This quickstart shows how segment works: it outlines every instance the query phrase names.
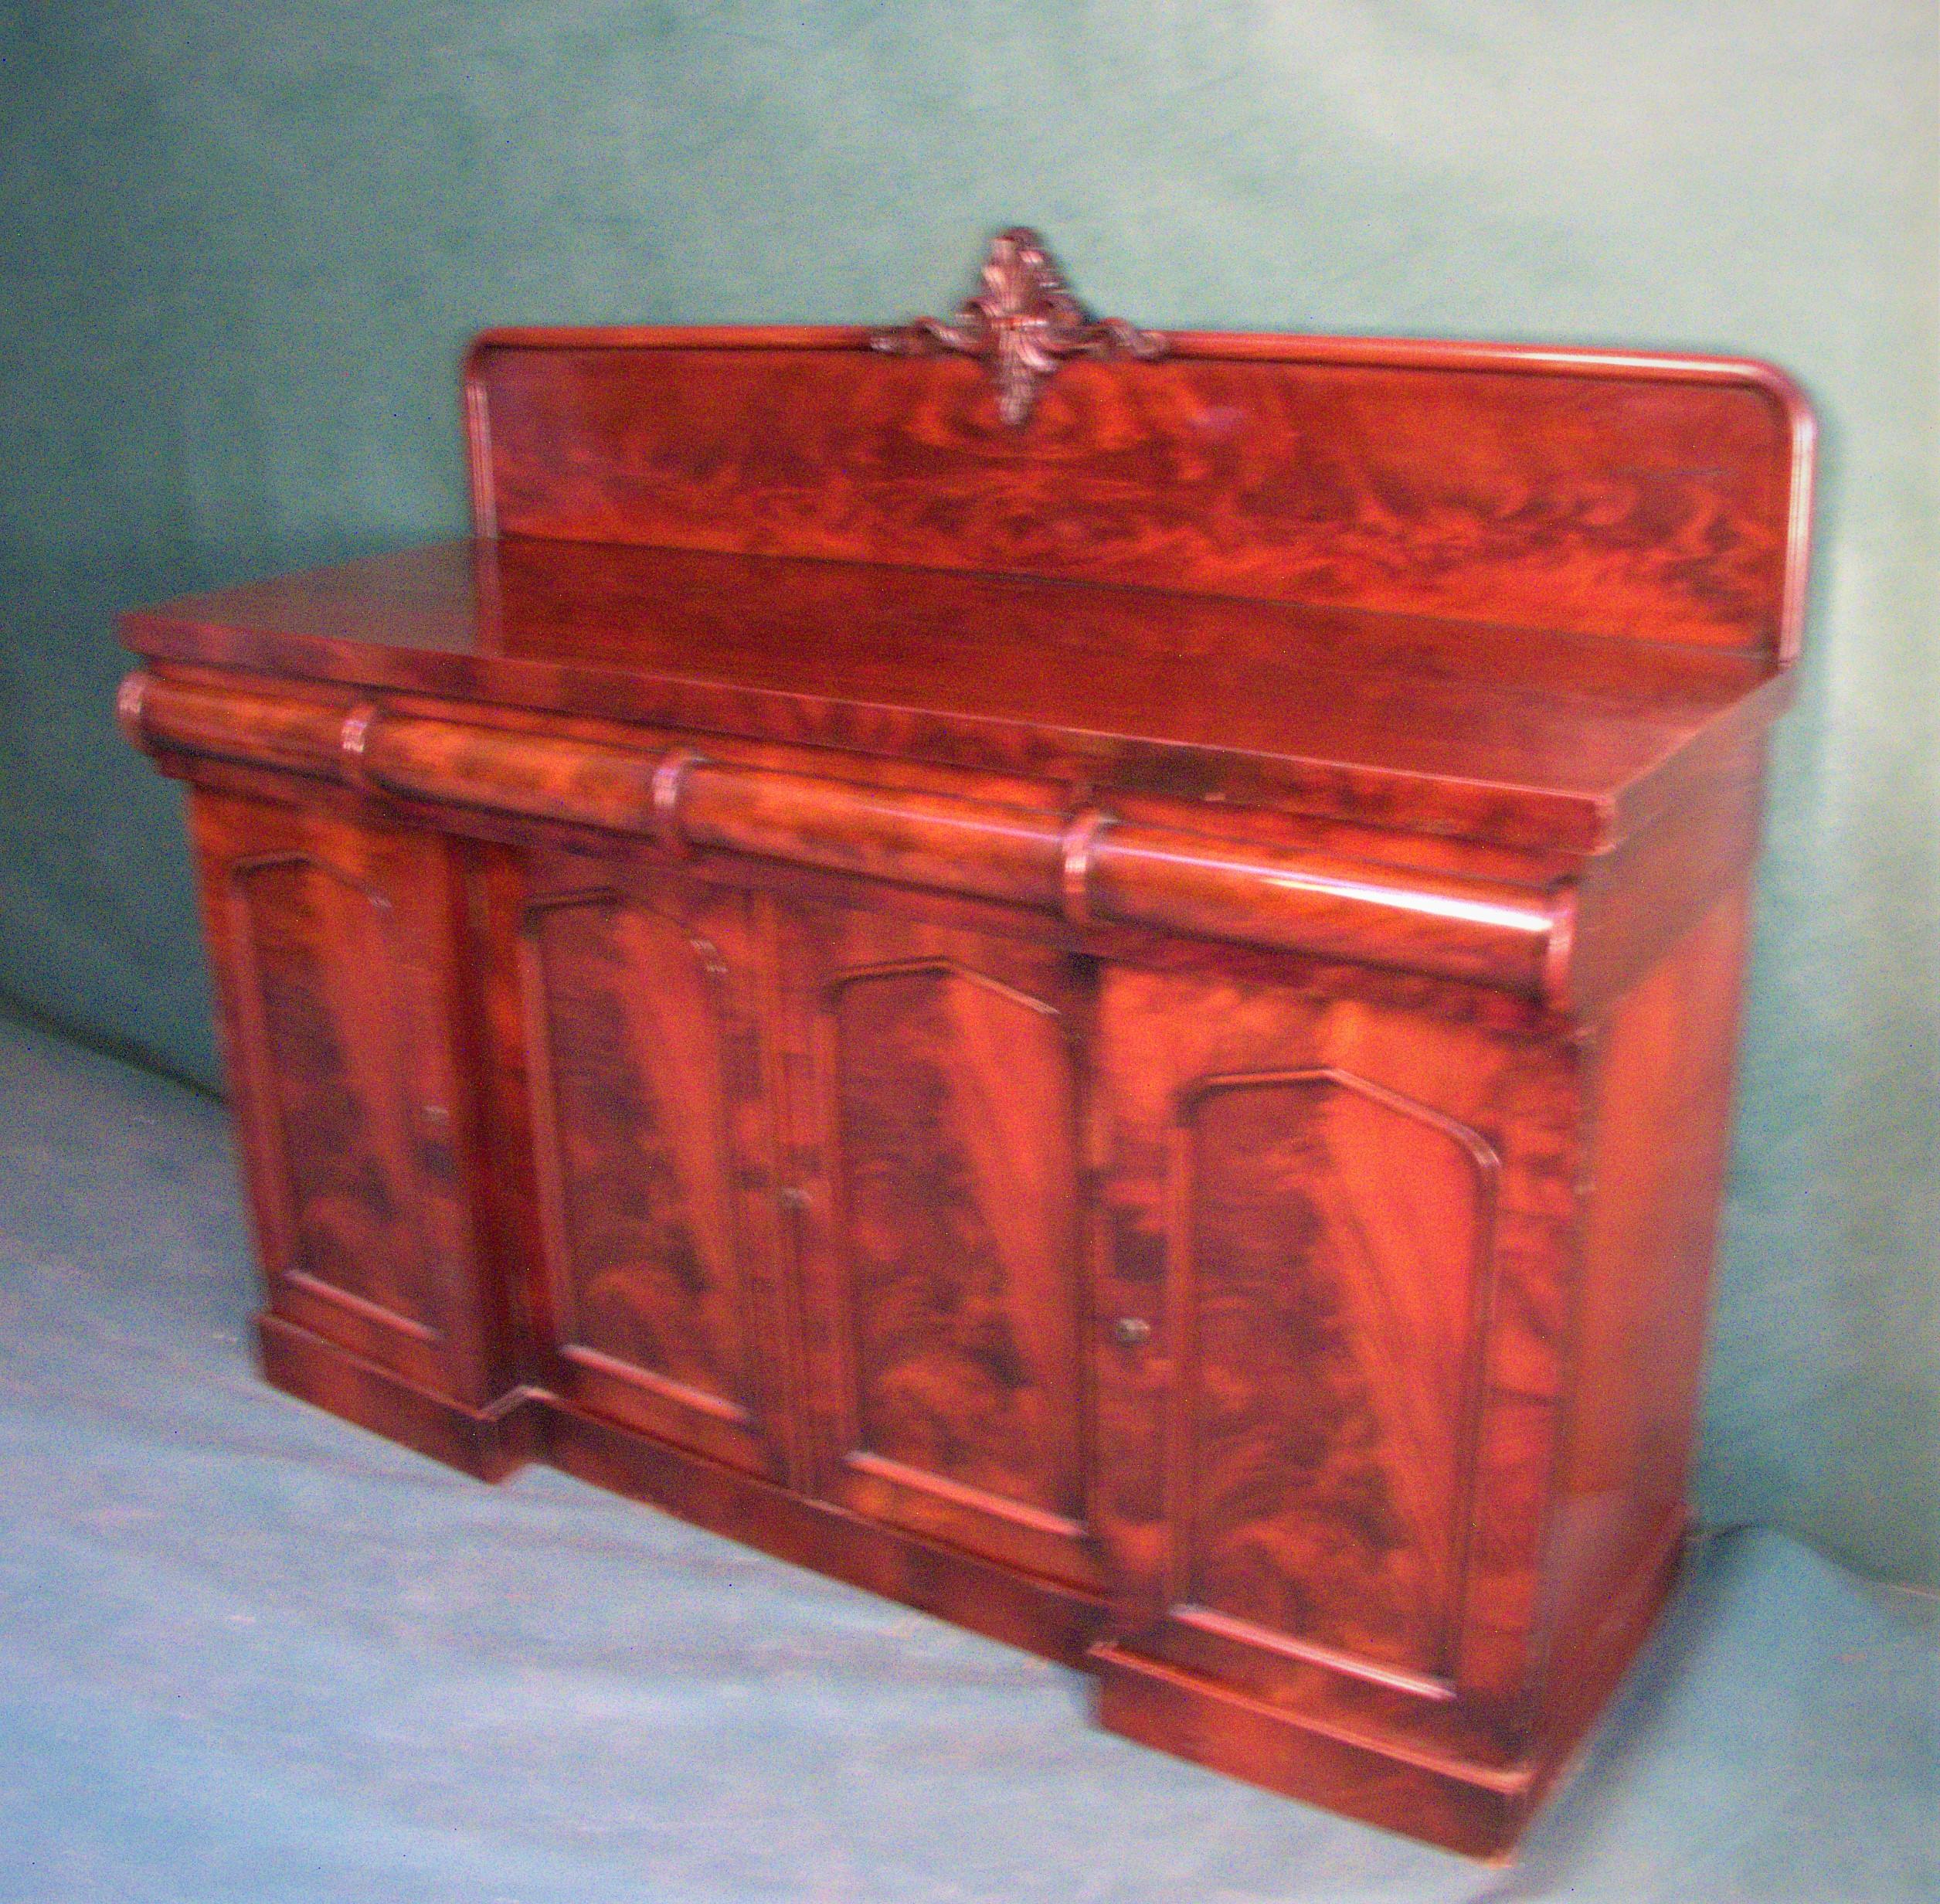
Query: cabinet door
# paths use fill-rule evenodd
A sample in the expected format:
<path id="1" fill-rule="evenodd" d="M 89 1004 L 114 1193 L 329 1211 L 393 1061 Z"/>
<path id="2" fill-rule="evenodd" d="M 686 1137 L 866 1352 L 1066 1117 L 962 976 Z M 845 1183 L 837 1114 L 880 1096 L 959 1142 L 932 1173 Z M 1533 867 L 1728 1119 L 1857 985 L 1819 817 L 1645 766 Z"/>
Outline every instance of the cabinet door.
<path id="1" fill-rule="evenodd" d="M 272 1311 L 429 1391 L 477 1402 L 491 1392 L 479 1250 L 467 1187 L 474 1180 L 472 1107 L 454 1053 L 458 1016 L 457 884 L 445 843 L 434 835 L 203 790 L 192 801 L 208 926 L 222 993 L 230 1075 Z"/>
<path id="2" fill-rule="evenodd" d="M 1090 1586 L 1097 1578 L 1088 1524 L 1082 1343 L 1087 1330 L 1079 1266 L 1079 1104 L 1075 1049 L 1082 991 L 1072 962 L 1052 947 L 919 920 L 830 906 L 792 910 L 785 921 L 791 1101 L 802 1198 L 803 1299 L 819 1491 L 858 1514 L 1058 1581 Z"/>
<path id="3" fill-rule="evenodd" d="M 552 1386 L 579 1406 L 661 1438 L 763 1475 L 783 1473 L 784 1338 L 775 1299 L 775 1214 L 766 1125 L 753 902 L 742 891 L 698 882 L 636 860 L 533 856 L 520 950 L 545 1264 L 541 1321 Z"/>
<path id="4" fill-rule="evenodd" d="M 1463 1019 L 1354 996 L 1214 978 L 1108 971 L 1102 980 L 1098 1041 L 1107 1250 L 1100 1287 L 1101 1515 L 1116 1565 L 1124 1644 L 1271 1697 L 1318 1701 L 1374 1691 L 1396 1706 L 1447 1707 L 1464 1692 L 1511 1698 L 1533 1570 L 1554 1348 L 1544 1225 L 1559 1204 L 1545 1186 L 1558 1148 L 1514 1039 Z M 1507 1288 L 1517 1313 L 1498 1331 L 1490 1322 L 1492 1297 Z"/>

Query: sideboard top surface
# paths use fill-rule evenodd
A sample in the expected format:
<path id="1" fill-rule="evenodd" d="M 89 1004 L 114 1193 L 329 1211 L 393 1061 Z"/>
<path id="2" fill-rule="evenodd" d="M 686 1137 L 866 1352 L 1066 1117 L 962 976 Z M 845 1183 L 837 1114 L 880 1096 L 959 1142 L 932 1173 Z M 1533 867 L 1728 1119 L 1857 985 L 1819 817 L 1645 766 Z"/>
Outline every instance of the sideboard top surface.
<path id="1" fill-rule="evenodd" d="M 1350 818 L 1428 818 L 1437 830 L 1593 850 L 1649 818 L 1682 755 L 1708 729 L 1763 712 L 1788 683 L 1755 657 L 1670 646 L 1653 651 L 1647 678 L 1615 644 L 1450 623 L 995 576 L 573 542 L 448 543 L 190 597 L 127 617 L 124 638 L 144 656 L 366 688 L 447 695 L 583 717 L 603 717 L 916 756 L 993 770 L 1090 774 L 1099 787 L 1263 799 Z"/>

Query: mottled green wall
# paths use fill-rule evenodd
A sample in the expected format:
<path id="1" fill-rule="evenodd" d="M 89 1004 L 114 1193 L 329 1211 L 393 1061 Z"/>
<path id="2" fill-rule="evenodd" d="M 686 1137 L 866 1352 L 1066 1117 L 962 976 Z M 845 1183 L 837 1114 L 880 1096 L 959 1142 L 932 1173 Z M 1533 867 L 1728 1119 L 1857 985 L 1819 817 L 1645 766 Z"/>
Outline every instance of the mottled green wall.
<path id="1" fill-rule="evenodd" d="M 216 1075 L 175 798 L 112 734 L 113 613 L 138 599 L 458 531 L 464 522 L 454 377 L 467 335 L 490 321 L 876 320 L 953 300 L 991 227 L 1025 219 L 1045 229 L 1091 301 L 1159 325 L 1476 335 L 1745 352 L 1775 358 L 1806 383 L 1826 424 L 1826 475 L 1806 687 L 1780 744 L 1708 1407 L 1703 1500 L 1714 1517 L 1775 1520 L 1889 1576 L 1935 1579 L 1936 1557 L 1936 63 L 1931 0 L 1671 0 L 1558 8 L 1490 0 L 1337 0 L 1312 5 L 970 0 L 503 5 L 488 0 L 91 0 L 0 8 L 5 97 L 0 212 L 0 989 L 50 1018 L 199 1079 Z"/>

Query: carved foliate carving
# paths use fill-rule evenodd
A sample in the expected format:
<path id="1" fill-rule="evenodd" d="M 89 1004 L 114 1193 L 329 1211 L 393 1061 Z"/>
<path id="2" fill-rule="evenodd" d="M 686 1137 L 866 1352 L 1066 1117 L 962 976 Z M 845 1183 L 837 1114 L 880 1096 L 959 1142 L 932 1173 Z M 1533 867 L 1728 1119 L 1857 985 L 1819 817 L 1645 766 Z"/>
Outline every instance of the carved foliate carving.
<path id="1" fill-rule="evenodd" d="M 1007 425 L 1020 427 L 1029 416 L 1041 386 L 1066 357 L 1157 359 L 1167 351 L 1164 335 L 1141 330 L 1121 318 L 1091 319 L 1069 290 L 1041 238 L 1030 228 L 1013 227 L 996 236 L 981 273 L 982 289 L 947 321 L 926 316 L 873 335 L 871 348 L 891 354 L 921 356 L 956 351 L 985 362 L 997 386 L 1000 416 Z"/>

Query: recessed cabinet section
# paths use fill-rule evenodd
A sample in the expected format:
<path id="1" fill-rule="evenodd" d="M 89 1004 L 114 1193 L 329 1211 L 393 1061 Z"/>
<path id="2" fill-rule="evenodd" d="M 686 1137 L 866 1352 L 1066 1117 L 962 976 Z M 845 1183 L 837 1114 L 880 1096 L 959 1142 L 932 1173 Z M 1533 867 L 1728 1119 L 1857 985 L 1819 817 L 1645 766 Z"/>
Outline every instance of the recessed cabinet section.
<path id="1" fill-rule="evenodd" d="M 562 1396 L 593 1412 L 755 1473 L 779 1477 L 786 1470 L 784 1334 L 776 1273 L 776 1219 L 758 998 L 763 974 L 752 896 L 618 858 L 606 861 L 538 855 L 533 860 L 518 943 L 545 1270 L 540 1304 L 549 1382 Z"/>
<path id="2" fill-rule="evenodd" d="M 435 835 L 228 794 L 199 790 L 192 803 L 207 922 L 224 1012 L 233 1086 L 272 1314 L 426 1390 L 474 1401 L 488 1396 L 486 1318 L 468 1188 L 474 1156 L 469 1087 L 454 1059 L 457 891 L 447 842 Z"/>
<path id="3" fill-rule="evenodd" d="M 801 1165 L 799 1233 L 816 1486 L 854 1513 L 1058 1581 L 1089 1587 L 1099 1579 L 1089 1529 L 1086 1356 L 1089 1331 L 1080 1221 L 1082 1025 L 1089 997 L 1081 964 L 1053 947 L 873 911 L 817 906 L 793 908 L 780 920 L 793 1148 Z"/>
<path id="4" fill-rule="evenodd" d="M 1502 1580 L 1534 1530 L 1501 1528 L 1509 1498 L 1497 1489 L 1495 1549 L 1477 1554 L 1473 1501 L 1492 1407 L 1526 1428 L 1527 1395 L 1491 1393 L 1488 1350 L 1505 1212 L 1532 1103 L 1509 1042 L 1456 1018 L 1344 994 L 1108 968 L 1102 978 L 1096 1063 L 1109 1161 L 1101 1194 L 1109 1238 L 1100 1295 L 1137 1324 L 1100 1352 L 1103 1523 L 1126 1609 L 1117 1641 L 1130 1650 L 1297 1703 L 1375 1687 L 1386 1697 L 1446 1703 L 1468 1688 L 1486 1695 L 1497 1665 L 1487 1643 Z"/>

